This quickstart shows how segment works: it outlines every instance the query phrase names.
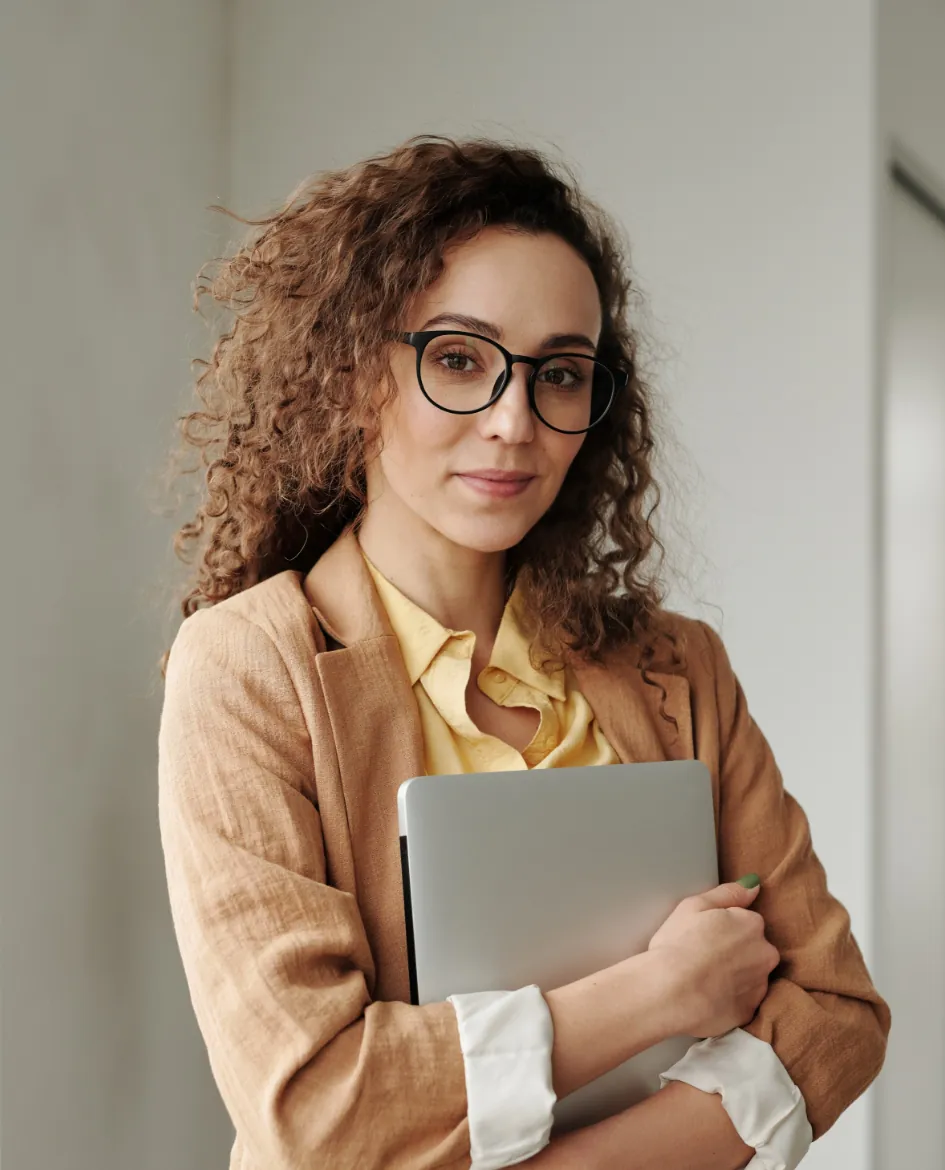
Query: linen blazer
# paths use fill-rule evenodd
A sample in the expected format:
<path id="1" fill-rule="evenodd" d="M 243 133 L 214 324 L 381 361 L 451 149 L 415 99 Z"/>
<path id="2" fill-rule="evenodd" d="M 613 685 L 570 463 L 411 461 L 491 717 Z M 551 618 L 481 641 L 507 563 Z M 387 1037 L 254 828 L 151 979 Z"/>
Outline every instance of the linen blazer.
<path id="1" fill-rule="evenodd" d="M 159 739 L 159 818 L 173 921 L 193 1005 L 219 1091 L 236 1129 L 230 1170 L 427 1170 L 470 1166 L 463 1059 L 452 1005 L 410 1006 L 396 803 L 398 785 L 424 770 L 419 715 L 401 652 L 350 527 L 305 574 L 285 571 L 183 621 L 169 656 Z M 698 758 L 711 772 L 721 882 L 757 871 L 763 889 L 754 904 L 781 956 L 766 996 L 746 1030 L 772 1045 L 805 1100 L 816 1139 L 873 1081 L 883 1064 L 891 1012 L 871 981 L 844 907 L 830 893 L 801 807 L 785 789 L 769 745 L 753 720 L 721 640 L 707 624 L 675 615 L 687 646 L 684 672 L 648 672 L 665 690 L 665 709 L 678 728 L 659 716 L 661 690 L 644 683 L 634 646 L 612 651 L 601 665 L 572 663 L 577 684 L 622 762 Z"/>

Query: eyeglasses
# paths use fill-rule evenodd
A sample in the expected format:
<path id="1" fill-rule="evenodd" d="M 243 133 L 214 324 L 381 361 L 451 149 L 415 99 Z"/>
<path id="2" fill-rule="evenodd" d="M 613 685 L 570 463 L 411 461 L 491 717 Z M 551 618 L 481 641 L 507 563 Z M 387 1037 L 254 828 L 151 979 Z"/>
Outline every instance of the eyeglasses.
<path id="1" fill-rule="evenodd" d="M 477 334 L 443 330 L 396 333 L 392 339 L 411 345 L 417 352 L 417 377 L 422 392 L 435 407 L 453 414 L 472 414 L 486 409 L 497 401 L 511 381 L 514 363 L 530 365 L 527 387 L 530 406 L 543 424 L 560 433 L 573 434 L 584 433 L 605 418 L 618 391 L 625 388 L 630 377 L 626 370 L 615 370 L 583 353 L 555 353 L 541 358 L 512 354 L 496 342 Z"/>

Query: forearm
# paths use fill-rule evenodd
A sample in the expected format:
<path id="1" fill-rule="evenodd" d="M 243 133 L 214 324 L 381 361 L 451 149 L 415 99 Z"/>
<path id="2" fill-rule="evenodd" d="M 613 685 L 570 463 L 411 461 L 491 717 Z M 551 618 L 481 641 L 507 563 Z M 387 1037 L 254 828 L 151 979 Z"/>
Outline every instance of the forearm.
<path id="1" fill-rule="evenodd" d="M 627 1110 L 592 1126 L 556 1138 L 535 1157 L 522 1164 L 532 1170 L 742 1170 L 754 1156 L 754 1150 L 741 1141 L 717 1094 L 705 1093 L 683 1082 L 674 1082 Z"/>
<path id="2" fill-rule="evenodd" d="M 675 992 L 671 975 L 660 957 L 652 952 L 643 952 L 619 964 L 547 993 L 546 998 L 554 1026 L 554 1046 L 552 1056 L 552 1073 L 555 1092 L 559 1098 L 564 1097 L 644 1050 L 680 1031 L 674 1017 Z"/>

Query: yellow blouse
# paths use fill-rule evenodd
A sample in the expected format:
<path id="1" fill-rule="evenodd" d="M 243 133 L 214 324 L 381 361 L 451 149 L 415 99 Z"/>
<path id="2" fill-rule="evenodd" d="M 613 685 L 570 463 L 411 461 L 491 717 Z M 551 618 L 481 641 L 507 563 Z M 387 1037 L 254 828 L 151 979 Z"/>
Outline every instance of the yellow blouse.
<path id="1" fill-rule="evenodd" d="M 361 550 L 396 636 L 419 707 L 427 773 L 432 775 L 548 767 L 579 766 L 620 763 L 619 757 L 603 734 L 585 697 L 577 690 L 566 667 L 548 674 L 537 671 L 528 660 L 529 643 L 519 620 L 521 597 L 516 587 L 505 607 L 489 662 L 476 679 L 480 691 L 502 707 L 525 706 L 539 711 L 541 723 L 523 753 L 501 740 L 479 730 L 467 713 L 466 696 L 476 635 L 470 630 L 458 631 L 445 628 L 384 577 Z"/>

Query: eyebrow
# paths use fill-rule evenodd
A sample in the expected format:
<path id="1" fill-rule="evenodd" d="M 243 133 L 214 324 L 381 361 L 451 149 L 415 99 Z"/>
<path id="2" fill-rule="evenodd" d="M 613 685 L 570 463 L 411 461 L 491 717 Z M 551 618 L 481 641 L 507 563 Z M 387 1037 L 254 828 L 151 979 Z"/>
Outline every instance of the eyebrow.
<path id="1" fill-rule="evenodd" d="M 446 312 L 434 316 L 425 323 L 420 331 L 425 331 L 442 325 L 451 324 L 458 326 L 461 330 L 480 334 L 496 341 L 502 341 L 502 330 L 494 324 L 479 318 L 458 313 Z M 562 333 L 548 335 L 539 346 L 539 350 L 558 349 L 570 346 L 581 346 L 596 352 L 597 346 L 587 335 L 579 333 Z"/>

